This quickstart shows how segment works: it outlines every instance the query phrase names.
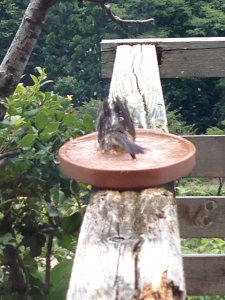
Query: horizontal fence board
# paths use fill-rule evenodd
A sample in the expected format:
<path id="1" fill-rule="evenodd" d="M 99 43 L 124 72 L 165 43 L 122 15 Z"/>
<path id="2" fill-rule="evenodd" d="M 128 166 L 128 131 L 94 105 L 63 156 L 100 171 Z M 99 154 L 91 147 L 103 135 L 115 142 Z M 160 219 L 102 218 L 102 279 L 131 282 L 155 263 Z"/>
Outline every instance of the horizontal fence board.
<path id="1" fill-rule="evenodd" d="M 182 38 L 150 39 L 132 39 L 110 40 L 104 40 L 101 42 L 102 60 L 102 78 L 111 78 L 112 74 L 116 51 L 116 47 L 119 45 L 152 44 L 156 45 L 156 49 L 157 49 L 160 74 L 162 78 L 177 78 L 200 77 L 225 77 L 225 61 L 224 57 L 225 45 L 225 38 L 220 37 L 214 38 Z"/>
<path id="2" fill-rule="evenodd" d="M 208 135 L 195 135 L 191 136 L 183 136 L 190 141 L 195 145 L 197 150 L 196 157 L 196 165 L 192 171 L 189 175 L 189 177 L 221 177 L 225 176 L 225 135 L 210 136 Z"/>
<path id="3" fill-rule="evenodd" d="M 176 197 L 178 206 L 178 215 L 180 228 L 180 232 L 181 238 L 225 238 L 225 197 L 214 196 L 196 197 Z"/>
<path id="4" fill-rule="evenodd" d="M 225 48 L 218 48 L 216 49 L 201 49 L 181 50 L 177 50 L 163 51 L 161 59 L 160 74 L 162 78 L 181 78 L 204 77 L 225 77 L 225 61 L 220 59 L 224 54 Z"/>
<path id="5" fill-rule="evenodd" d="M 186 281 L 187 295 L 225 295 L 225 255 L 184 255 L 183 258 L 184 269 Z"/>

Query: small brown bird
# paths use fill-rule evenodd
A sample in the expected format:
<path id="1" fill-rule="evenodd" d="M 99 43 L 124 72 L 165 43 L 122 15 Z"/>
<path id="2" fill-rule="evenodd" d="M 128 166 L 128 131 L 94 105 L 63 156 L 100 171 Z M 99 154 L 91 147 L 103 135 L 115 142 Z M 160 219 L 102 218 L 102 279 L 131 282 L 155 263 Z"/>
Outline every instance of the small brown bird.
<path id="1" fill-rule="evenodd" d="M 100 114 L 99 118 L 98 139 L 99 144 L 101 149 L 106 150 L 127 151 L 131 156 L 134 160 L 136 158 L 136 154 L 140 153 L 144 153 L 144 148 L 141 147 L 134 143 L 136 135 L 134 125 L 129 112 L 126 100 L 123 104 L 117 97 L 112 103 L 111 108 L 108 101 L 104 101 L 103 105 L 103 109 Z"/>

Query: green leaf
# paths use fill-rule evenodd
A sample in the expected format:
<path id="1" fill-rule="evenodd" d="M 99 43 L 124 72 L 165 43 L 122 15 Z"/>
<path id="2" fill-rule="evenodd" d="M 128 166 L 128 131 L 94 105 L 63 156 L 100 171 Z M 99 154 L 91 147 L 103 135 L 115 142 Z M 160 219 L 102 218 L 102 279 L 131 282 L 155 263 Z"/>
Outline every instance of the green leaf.
<path id="1" fill-rule="evenodd" d="M 34 144 L 36 137 L 36 135 L 34 134 L 28 134 L 24 136 L 20 141 L 20 145 L 23 147 L 30 147 Z"/>
<path id="2" fill-rule="evenodd" d="M 72 269 L 73 261 L 71 260 L 67 260 L 56 265 L 51 271 L 51 281 L 50 281 L 52 286 L 51 291 L 49 296 L 49 300 L 60 300 L 65 299 L 68 286 L 70 277 L 71 269 Z"/>
<path id="3" fill-rule="evenodd" d="M 54 118 L 55 118 L 55 115 L 57 111 L 57 107 L 53 107 L 49 109 L 46 111 L 46 112 L 49 117 Z"/>
<path id="4" fill-rule="evenodd" d="M 55 82 L 52 80 L 48 80 L 44 81 L 44 82 L 40 84 L 40 88 L 41 87 L 46 84 L 48 83 Z"/>
<path id="5" fill-rule="evenodd" d="M 77 181 L 75 181 L 73 180 L 71 184 L 71 189 L 74 194 L 78 193 L 79 192 L 81 188 Z"/>
<path id="6" fill-rule="evenodd" d="M 24 118 L 20 118 L 19 120 L 15 121 L 14 126 L 14 127 L 18 128 L 24 121 Z"/>
<path id="7" fill-rule="evenodd" d="M 189 238 L 184 241 L 184 246 L 187 247 L 192 243 L 194 239 L 193 238 Z"/>
<path id="8" fill-rule="evenodd" d="M 70 126 L 75 122 L 76 118 L 74 114 L 66 114 L 62 120 L 62 124 L 67 124 L 65 125 Z"/>
<path id="9" fill-rule="evenodd" d="M 0 244 L 6 245 L 8 244 L 12 244 L 12 246 L 15 242 L 15 239 L 12 235 L 11 233 L 7 233 L 3 235 L 1 235 L 0 240 Z"/>
<path id="10" fill-rule="evenodd" d="M 62 221 L 62 227 L 66 233 L 73 233 L 77 230 L 78 230 L 82 222 L 82 216 L 80 212 L 75 212 L 74 214 L 68 217 L 64 217 Z"/>
<path id="11" fill-rule="evenodd" d="M 48 117 L 46 112 L 42 111 L 41 111 L 36 115 L 35 124 L 35 125 L 38 130 L 42 130 L 43 129 L 47 126 L 49 122 Z"/>
<path id="12" fill-rule="evenodd" d="M 72 260 L 69 260 L 62 262 L 56 265 L 51 271 L 51 284 L 56 285 L 58 285 L 63 278 L 66 274 L 66 272 L 69 276 L 70 274 L 73 262 Z"/>
<path id="13" fill-rule="evenodd" d="M 21 118 L 21 116 L 17 115 L 13 116 L 11 116 L 10 120 L 4 119 L 5 120 L 1 121 L 1 125 L 7 126 L 11 126 L 15 125 L 16 121 L 18 123 L 16 124 L 20 124 L 18 122 L 22 123 L 21 122 L 25 119 Z"/>
<path id="14" fill-rule="evenodd" d="M 30 116 L 28 117 L 36 115 L 39 111 L 39 109 L 32 109 L 34 110 L 29 110 L 24 112 L 24 116 Z"/>
<path id="15" fill-rule="evenodd" d="M 46 69 L 42 69 L 42 68 L 38 66 L 34 68 L 36 69 L 34 70 L 38 70 L 37 71 L 40 75 L 45 76 L 46 75 L 45 70 Z"/>
<path id="16" fill-rule="evenodd" d="M 34 235 L 33 234 L 30 244 L 30 253 L 31 257 L 35 257 L 40 256 L 42 251 L 42 247 L 45 245 L 46 239 L 44 235 L 45 234 L 38 233 Z"/>
<path id="17" fill-rule="evenodd" d="M 56 111 L 56 115 L 58 120 L 61 121 L 65 114 L 63 111 Z"/>
<path id="18" fill-rule="evenodd" d="M 59 126 L 59 123 L 57 122 L 53 122 L 49 124 L 40 135 L 40 140 L 43 141 L 47 141 L 52 137 L 58 133 L 56 132 Z"/>
<path id="19" fill-rule="evenodd" d="M 86 129 L 86 132 L 88 132 L 92 131 L 94 126 L 93 117 L 91 115 L 87 114 L 85 114 L 83 118 L 83 123 Z"/>
<path id="20" fill-rule="evenodd" d="M 40 150 L 34 154 L 33 157 L 33 158 L 37 159 L 46 157 L 47 155 L 47 153 L 45 152 L 46 151 Z"/>
<path id="21" fill-rule="evenodd" d="M 35 84 L 39 85 L 39 81 L 37 77 L 33 75 L 30 75 Z"/>
<path id="22" fill-rule="evenodd" d="M 85 126 L 80 122 L 82 121 L 76 121 L 74 122 L 77 128 L 83 131 L 87 130 L 86 129 Z"/>
<path id="23" fill-rule="evenodd" d="M 79 182 L 80 183 L 78 183 L 80 188 L 85 191 L 86 189 L 87 191 L 87 185 Z"/>
<path id="24" fill-rule="evenodd" d="M 61 203 L 65 201 L 66 200 L 66 196 L 65 196 L 64 192 L 63 192 L 60 190 L 54 187 L 50 189 L 51 197 L 55 204 Z"/>
<path id="25" fill-rule="evenodd" d="M 25 93 L 26 92 L 26 88 L 20 83 L 17 87 L 15 93 Z"/>
<path id="26" fill-rule="evenodd" d="M 7 111 L 10 116 L 17 115 L 21 115 L 23 110 L 22 109 L 21 107 L 18 108 L 14 107 L 10 107 Z"/>
<path id="27" fill-rule="evenodd" d="M 51 204 L 47 202 L 45 203 L 46 209 L 47 212 L 49 217 L 57 217 L 59 215 L 58 210 L 56 207 Z"/>
<path id="28" fill-rule="evenodd" d="M 70 246 L 72 243 L 74 239 L 75 238 L 71 235 L 66 235 L 64 233 L 61 239 L 58 239 L 58 246 L 61 247 L 65 248 L 69 250 L 70 250 Z"/>
<path id="29" fill-rule="evenodd" d="M 47 133 L 51 134 L 55 132 L 58 128 L 59 124 L 58 122 L 53 122 L 51 123 L 47 126 L 43 132 L 43 133 Z"/>

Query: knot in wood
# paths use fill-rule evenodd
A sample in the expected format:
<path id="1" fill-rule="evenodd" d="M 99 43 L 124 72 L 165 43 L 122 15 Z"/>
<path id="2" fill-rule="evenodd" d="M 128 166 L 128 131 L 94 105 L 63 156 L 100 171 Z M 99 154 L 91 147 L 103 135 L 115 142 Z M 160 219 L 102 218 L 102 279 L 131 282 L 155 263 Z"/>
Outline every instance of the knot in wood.
<path id="1" fill-rule="evenodd" d="M 205 209 L 211 211 L 215 209 L 216 207 L 217 209 L 217 205 L 215 201 L 208 201 L 205 205 Z"/>
<path id="2" fill-rule="evenodd" d="M 112 237 L 108 238 L 109 242 L 118 243 L 119 243 L 125 240 L 125 238 L 123 237 L 117 236 Z"/>
<path id="3" fill-rule="evenodd" d="M 217 207 L 217 206 L 216 202 L 211 200 L 212 201 L 207 201 L 204 206 L 199 206 L 194 216 L 193 221 L 194 225 L 202 228 L 207 229 L 213 225 L 214 223 L 215 215 L 214 211 Z"/>

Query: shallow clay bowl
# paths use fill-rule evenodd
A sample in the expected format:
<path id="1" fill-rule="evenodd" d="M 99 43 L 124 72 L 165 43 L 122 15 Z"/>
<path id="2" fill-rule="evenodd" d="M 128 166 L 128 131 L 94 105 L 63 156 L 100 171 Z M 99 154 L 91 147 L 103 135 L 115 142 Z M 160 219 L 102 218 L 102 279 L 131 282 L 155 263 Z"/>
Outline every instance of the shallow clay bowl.
<path id="1" fill-rule="evenodd" d="M 98 148 L 97 133 L 88 134 L 77 138 L 64 144 L 59 151 L 59 159 L 62 171 L 71 178 L 80 182 L 102 188 L 121 189 L 134 189 L 161 185 L 175 180 L 184 176 L 191 172 L 195 164 L 195 158 L 196 150 L 194 145 L 187 140 L 181 137 L 159 131 L 141 129 L 137 129 L 135 143 L 145 148 L 145 152 L 136 156 L 136 159 L 132 159 L 128 153 L 124 152 L 104 152 Z"/>

